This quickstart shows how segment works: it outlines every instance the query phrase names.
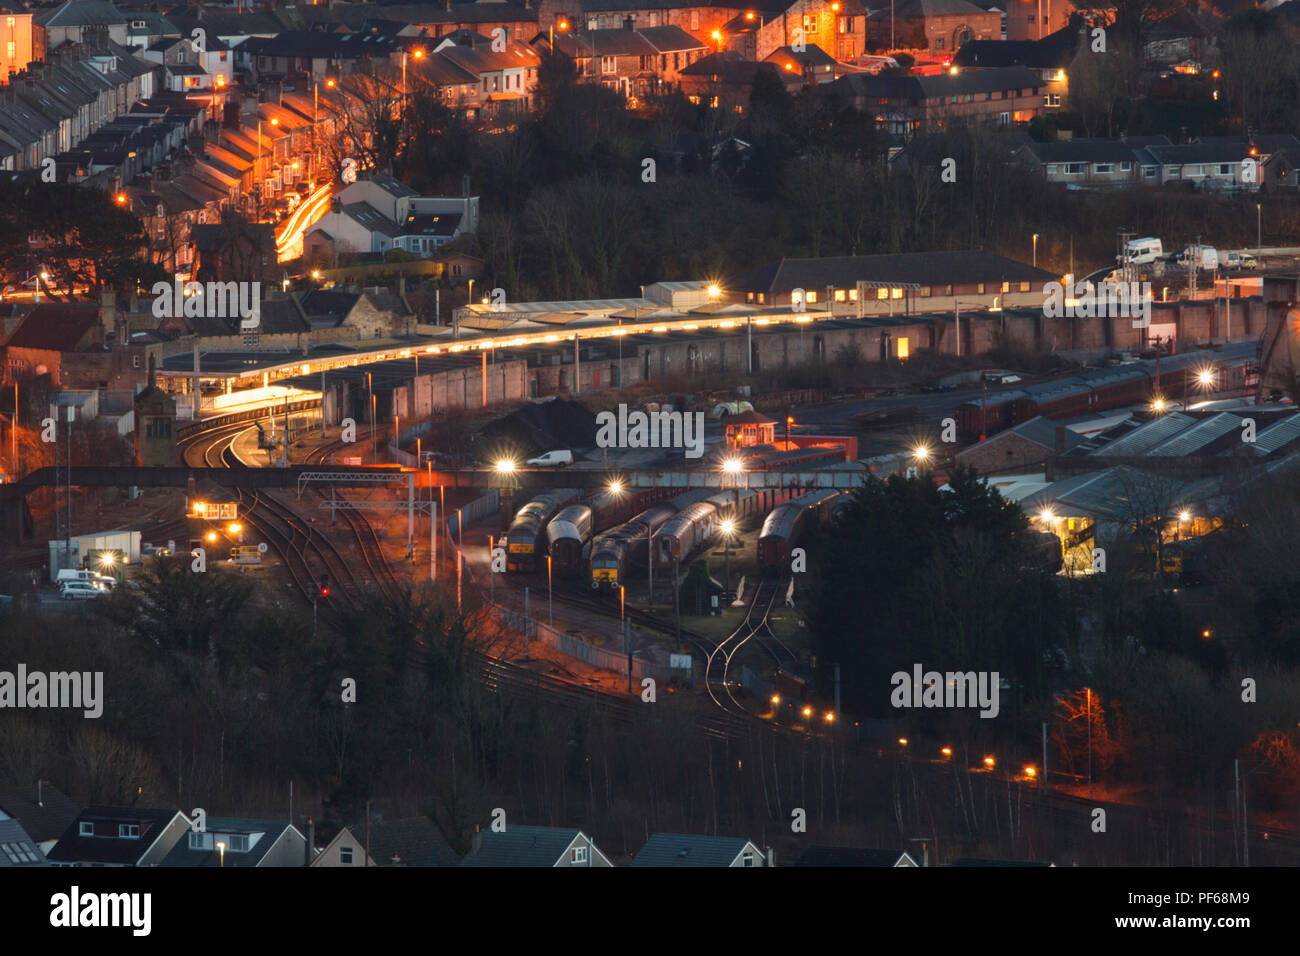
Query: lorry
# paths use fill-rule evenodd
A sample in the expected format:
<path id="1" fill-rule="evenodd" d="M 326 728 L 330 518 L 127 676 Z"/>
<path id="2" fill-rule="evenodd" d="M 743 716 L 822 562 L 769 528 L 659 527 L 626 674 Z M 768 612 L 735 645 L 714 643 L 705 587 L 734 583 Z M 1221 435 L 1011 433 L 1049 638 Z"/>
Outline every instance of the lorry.
<path id="1" fill-rule="evenodd" d="M 574 462 L 574 457 L 571 450 L 552 450 L 532 459 L 528 459 L 525 464 L 540 467 L 566 467 Z"/>

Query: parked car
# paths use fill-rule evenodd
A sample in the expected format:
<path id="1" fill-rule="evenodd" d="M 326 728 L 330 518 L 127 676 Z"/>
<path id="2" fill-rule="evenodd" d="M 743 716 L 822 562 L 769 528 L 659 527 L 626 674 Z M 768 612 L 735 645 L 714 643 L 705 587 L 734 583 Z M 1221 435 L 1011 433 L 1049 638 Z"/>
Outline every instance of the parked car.
<path id="1" fill-rule="evenodd" d="M 70 581 L 60 586 L 60 595 L 63 600 L 90 599 L 98 598 L 104 594 L 105 590 L 91 583 L 83 581 Z"/>
<path id="2" fill-rule="evenodd" d="M 553 450 L 535 458 L 529 459 L 525 464 L 540 467 L 566 467 L 574 462 L 573 452 L 569 450 Z"/>

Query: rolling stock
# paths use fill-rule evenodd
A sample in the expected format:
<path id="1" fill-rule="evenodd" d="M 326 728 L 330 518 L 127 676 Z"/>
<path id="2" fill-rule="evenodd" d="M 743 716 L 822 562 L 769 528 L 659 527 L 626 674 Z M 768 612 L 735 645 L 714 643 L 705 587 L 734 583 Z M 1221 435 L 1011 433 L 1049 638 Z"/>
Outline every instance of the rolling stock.
<path id="1" fill-rule="evenodd" d="M 508 530 L 507 570 L 511 572 L 536 572 L 547 552 L 547 541 L 544 533 L 547 525 L 557 512 L 575 499 L 578 494 L 577 489 L 558 489 L 536 496 L 518 510 Z"/>
<path id="2" fill-rule="evenodd" d="M 847 493 L 833 490 L 824 490 L 807 493 L 773 510 L 765 519 L 757 544 L 758 563 L 763 576 L 778 576 L 788 572 L 791 561 L 791 549 L 829 519 L 838 505 L 846 505 L 849 500 Z"/>

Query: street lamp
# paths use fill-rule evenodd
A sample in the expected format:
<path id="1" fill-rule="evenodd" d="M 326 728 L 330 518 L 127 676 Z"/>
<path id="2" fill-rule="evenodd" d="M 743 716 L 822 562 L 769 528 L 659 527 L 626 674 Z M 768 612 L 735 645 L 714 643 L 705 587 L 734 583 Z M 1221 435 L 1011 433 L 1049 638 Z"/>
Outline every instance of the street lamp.
<path id="1" fill-rule="evenodd" d="M 552 556 L 547 555 L 546 559 L 548 582 L 548 624 L 553 629 L 553 601 L 552 578 Z"/>
<path id="2" fill-rule="evenodd" d="M 497 474 L 510 475 L 514 473 L 516 467 L 514 461 L 509 459 L 502 459 L 497 462 L 495 467 Z"/>
<path id="3" fill-rule="evenodd" d="M 726 519 L 720 523 L 720 530 L 723 536 L 724 544 L 724 558 L 725 578 L 724 597 L 730 597 L 729 555 L 729 549 L 731 538 L 736 526 L 734 521 L 730 519 Z"/>
<path id="4" fill-rule="evenodd" d="M 1037 268 L 1037 247 L 1039 236 L 1040 235 L 1036 233 L 1032 235 L 1033 247 L 1033 266 Z"/>
<path id="5" fill-rule="evenodd" d="M 225 841 L 217 842 L 216 846 L 219 852 L 220 862 L 220 867 L 224 868 L 224 853 L 226 846 Z"/>
<path id="6" fill-rule="evenodd" d="M 1262 264 L 1262 217 L 1261 204 L 1256 203 L 1257 215 L 1257 261 Z"/>

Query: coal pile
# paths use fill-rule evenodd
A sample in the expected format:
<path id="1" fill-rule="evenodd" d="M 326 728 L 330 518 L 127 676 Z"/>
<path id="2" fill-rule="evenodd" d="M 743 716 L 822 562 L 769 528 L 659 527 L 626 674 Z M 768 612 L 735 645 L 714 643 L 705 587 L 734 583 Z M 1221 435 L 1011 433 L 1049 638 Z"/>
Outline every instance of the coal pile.
<path id="1" fill-rule="evenodd" d="M 540 402 L 530 403 L 510 414 L 489 424 L 482 429 L 477 442 L 480 447 L 506 445 L 515 449 L 526 457 L 532 457 L 550 450 L 588 448 L 594 446 L 597 428 L 595 415 L 579 402 L 556 398 Z"/>

